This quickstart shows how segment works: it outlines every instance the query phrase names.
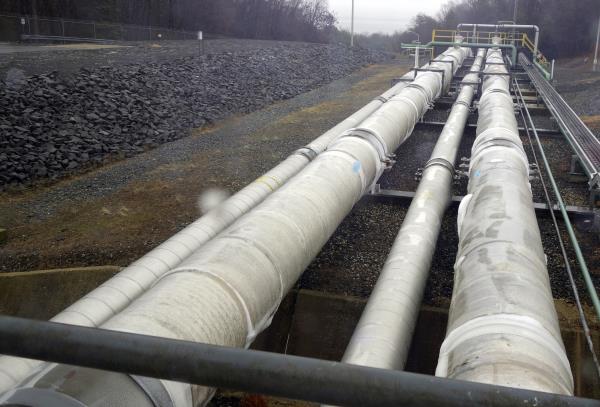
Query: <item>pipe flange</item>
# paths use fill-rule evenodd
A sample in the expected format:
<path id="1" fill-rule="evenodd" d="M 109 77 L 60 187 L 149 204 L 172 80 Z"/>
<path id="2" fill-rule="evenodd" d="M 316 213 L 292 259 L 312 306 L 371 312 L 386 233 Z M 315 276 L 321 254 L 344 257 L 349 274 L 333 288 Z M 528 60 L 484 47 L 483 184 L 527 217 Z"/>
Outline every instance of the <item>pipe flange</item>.
<path id="1" fill-rule="evenodd" d="M 311 161 L 318 156 L 318 152 L 307 146 L 305 146 L 295 151 L 293 154 L 303 155 L 304 156 L 310 161 Z"/>
<path id="2" fill-rule="evenodd" d="M 405 96 L 400 95 L 396 95 L 392 101 L 400 101 L 408 104 L 413 107 L 413 108 L 415 112 L 415 123 L 419 120 L 420 116 L 419 114 L 419 110 L 414 101 L 409 98 Z M 427 106 L 430 106 L 431 102 L 427 99 L 426 102 Z M 427 98 L 427 95 L 424 96 Z"/>
<path id="3" fill-rule="evenodd" d="M 445 159 L 440 157 L 436 157 L 429 160 L 426 164 L 424 168 L 425 169 L 432 166 L 438 165 L 443 167 L 449 170 L 451 174 L 453 174 L 455 170 L 454 166 L 452 163 Z"/>
<path id="4" fill-rule="evenodd" d="M 379 101 L 383 103 L 386 103 L 389 99 L 381 95 L 373 99 L 373 101 Z"/>
<path id="5" fill-rule="evenodd" d="M 433 96 L 426 88 L 418 84 L 413 82 L 406 86 L 406 88 L 413 88 L 421 92 L 421 93 L 425 95 L 427 104 L 431 103 Z M 404 99 L 406 99 L 411 100 L 405 97 Z M 415 103 L 411 101 L 413 104 Z"/>
<path id="6" fill-rule="evenodd" d="M 340 139 L 344 137 L 355 137 L 360 138 L 368 142 L 376 151 L 380 161 L 385 162 L 389 160 L 389 156 L 386 145 L 383 139 L 374 131 L 369 129 L 363 128 L 353 128 L 343 133 L 340 137 Z"/>
<path id="7" fill-rule="evenodd" d="M 467 101 L 459 100 L 454 103 L 455 107 L 457 105 L 462 105 L 466 107 L 470 112 L 471 110 L 471 104 L 466 102 Z"/>

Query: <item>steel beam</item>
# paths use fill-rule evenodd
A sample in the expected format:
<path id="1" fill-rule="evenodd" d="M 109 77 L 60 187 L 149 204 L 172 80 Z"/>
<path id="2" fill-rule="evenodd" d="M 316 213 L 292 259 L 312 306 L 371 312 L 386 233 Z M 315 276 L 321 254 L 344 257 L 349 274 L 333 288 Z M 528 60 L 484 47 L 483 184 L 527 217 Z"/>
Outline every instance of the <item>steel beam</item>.
<path id="1" fill-rule="evenodd" d="M 415 191 L 410 191 L 375 188 L 373 193 L 369 196 L 380 198 L 388 198 L 398 200 L 404 203 L 410 203 L 415 195 Z M 576 218 L 586 220 L 594 218 L 594 210 L 586 207 L 566 205 L 565 208 L 570 218 Z M 537 214 L 543 216 L 549 214 L 549 206 L 545 203 L 539 203 L 537 202 L 533 204 Z M 457 195 L 451 197 L 451 206 L 458 207 L 458 206 L 465 196 L 455 196 Z M 552 209 L 556 214 L 560 214 L 560 209 L 557 205 L 553 205 Z"/>

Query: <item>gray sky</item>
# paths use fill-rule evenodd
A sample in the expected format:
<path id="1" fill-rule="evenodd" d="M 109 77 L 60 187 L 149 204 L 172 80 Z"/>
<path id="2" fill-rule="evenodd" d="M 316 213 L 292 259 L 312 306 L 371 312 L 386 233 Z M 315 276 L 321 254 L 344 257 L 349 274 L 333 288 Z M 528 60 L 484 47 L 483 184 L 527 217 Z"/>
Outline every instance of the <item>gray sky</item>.
<path id="1" fill-rule="evenodd" d="M 417 13 L 422 12 L 435 17 L 443 4 L 449 0 L 355 0 L 355 31 L 359 33 L 367 32 L 371 33 L 376 32 L 392 33 L 397 30 L 403 30 Z M 337 17 L 339 27 L 349 29 L 350 27 L 351 6 L 352 0 L 329 0 L 329 8 Z"/>

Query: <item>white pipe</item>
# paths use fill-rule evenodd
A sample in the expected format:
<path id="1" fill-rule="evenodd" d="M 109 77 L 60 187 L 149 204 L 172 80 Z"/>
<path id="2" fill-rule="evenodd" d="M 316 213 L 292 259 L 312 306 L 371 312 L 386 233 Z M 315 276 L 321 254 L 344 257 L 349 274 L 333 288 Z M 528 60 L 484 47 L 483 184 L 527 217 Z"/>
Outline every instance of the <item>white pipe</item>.
<path id="1" fill-rule="evenodd" d="M 440 136 L 429 161 L 425 166 L 420 183 L 386 262 L 354 332 L 342 360 L 345 363 L 396 370 L 404 368 L 431 263 L 444 213 L 451 199 L 451 191 L 454 173 L 454 164 L 475 92 L 477 88 L 478 74 L 486 51 L 480 48 L 471 69 L 472 73 L 465 76 L 463 85 Z"/>
<path id="2" fill-rule="evenodd" d="M 561 337 L 546 266 L 546 261 L 532 200 L 528 160 L 519 137 L 513 102 L 509 89 L 509 77 L 499 49 L 490 49 L 488 53 L 485 73 L 497 75 L 484 75 L 476 139 L 473 146 L 469 172 L 468 194 L 460 204 L 458 225 L 459 245 L 455 269 L 454 286 L 446 337 L 441 348 L 436 375 L 449 378 L 563 394 L 573 394 L 573 380 Z"/>
<path id="3" fill-rule="evenodd" d="M 356 126 L 380 108 L 385 102 L 403 89 L 408 83 L 401 81 L 384 93 L 307 145 L 295 152 L 275 167 L 230 197 L 217 208 L 206 214 L 158 246 L 51 319 L 52 321 L 83 326 L 97 327 L 122 310 L 147 290 L 165 273 L 178 265 L 192 253 L 229 226 L 240 217 L 255 207 L 309 164 L 312 159 L 324 151 L 328 145 L 346 131 Z M 0 393 L 20 382 L 30 371 L 42 362 L 32 360 L 6 356 L 0 356 Z M 409 71 L 402 79 L 412 78 L 414 74 Z"/>
<path id="4" fill-rule="evenodd" d="M 160 277 L 150 289 L 102 326 L 104 328 L 237 347 L 248 346 L 259 332 L 267 327 L 281 300 L 355 204 L 380 176 L 390 155 L 408 138 L 417 122 L 449 83 L 454 73 L 469 51 L 465 48 L 451 48 L 435 60 L 456 61 L 454 65 L 432 61 L 430 68 L 444 70 L 444 82 L 438 72 L 419 72 L 417 78 L 354 129 L 348 131 L 281 188 L 277 190 L 249 213 L 241 217 L 230 227 L 197 250 L 178 266 Z M 209 398 L 210 390 L 185 384 L 161 381 L 177 407 L 189 407 L 192 399 L 194 404 L 200 404 Z M 28 385 L 34 385 L 47 372 L 42 372 Z"/>

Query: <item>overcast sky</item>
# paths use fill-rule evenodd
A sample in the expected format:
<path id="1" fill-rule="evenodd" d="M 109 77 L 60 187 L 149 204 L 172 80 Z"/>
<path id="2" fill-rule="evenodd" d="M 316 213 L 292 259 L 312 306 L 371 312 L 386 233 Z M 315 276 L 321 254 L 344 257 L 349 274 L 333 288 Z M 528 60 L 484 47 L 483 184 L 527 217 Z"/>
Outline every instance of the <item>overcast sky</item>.
<path id="1" fill-rule="evenodd" d="M 360 33 L 367 32 L 371 33 L 376 32 L 392 33 L 397 30 L 403 30 L 410 22 L 413 17 L 420 12 L 434 16 L 437 14 L 441 7 L 448 0 L 355 0 L 355 31 Z M 338 20 L 338 27 L 350 29 L 351 8 L 352 0 L 329 0 L 329 7 L 336 16 Z"/>

